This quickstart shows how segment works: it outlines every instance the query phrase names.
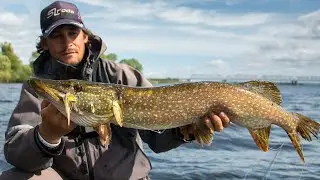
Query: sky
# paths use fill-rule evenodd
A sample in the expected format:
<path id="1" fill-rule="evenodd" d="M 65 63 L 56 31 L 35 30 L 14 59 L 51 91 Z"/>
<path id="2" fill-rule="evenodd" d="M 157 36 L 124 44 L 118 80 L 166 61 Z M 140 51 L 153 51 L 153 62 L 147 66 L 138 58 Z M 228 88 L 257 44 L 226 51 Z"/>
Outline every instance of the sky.
<path id="1" fill-rule="evenodd" d="M 148 77 L 159 78 L 171 77 L 180 78 L 186 78 L 196 75 L 219 75 L 224 76 L 250 75 L 259 76 L 263 75 L 314 76 L 320 75 L 320 0 L 156 0 L 152 1 L 142 0 L 136 1 L 128 0 L 114 1 L 100 0 L 66 0 L 70 2 L 75 3 L 79 8 L 85 24 L 88 28 L 101 37 L 108 47 L 106 53 L 116 53 L 120 59 L 125 58 L 137 58 L 143 66 L 143 74 Z M 50 4 L 53 0 L 11 0 L 1 2 L 0 13 L 0 42 L 8 41 L 12 43 L 15 51 L 24 63 L 27 64 L 40 34 L 40 10 Z"/>

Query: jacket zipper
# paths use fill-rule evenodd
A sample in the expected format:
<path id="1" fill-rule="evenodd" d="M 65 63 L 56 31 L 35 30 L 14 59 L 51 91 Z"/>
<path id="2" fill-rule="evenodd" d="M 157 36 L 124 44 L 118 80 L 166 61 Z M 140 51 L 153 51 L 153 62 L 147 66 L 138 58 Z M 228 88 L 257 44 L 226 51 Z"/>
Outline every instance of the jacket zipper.
<path id="1" fill-rule="evenodd" d="M 87 138 L 84 143 L 85 143 L 85 150 L 87 158 L 88 163 L 89 175 L 90 180 L 93 180 L 94 179 L 93 168 L 92 161 L 89 151 L 89 146 Z"/>
<path id="2" fill-rule="evenodd" d="M 82 161 L 80 165 L 81 172 L 84 174 L 87 174 L 88 173 L 88 169 L 86 164 L 85 163 L 84 159 L 83 159 L 85 155 L 85 149 L 83 143 L 83 138 L 80 134 L 80 136 L 75 138 L 75 142 L 76 142 L 77 149 L 79 152 L 80 158 L 81 156 L 81 161 Z"/>
<path id="3" fill-rule="evenodd" d="M 93 169 L 92 160 L 90 154 L 90 152 L 88 140 L 87 138 L 83 137 L 84 138 L 83 141 L 85 149 L 85 153 L 87 158 L 88 168 L 89 172 L 88 170 L 89 179 L 92 180 L 94 179 Z M 82 128 L 82 133 L 83 131 L 85 135 L 85 130 L 82 126 L 81 130 Z"/>

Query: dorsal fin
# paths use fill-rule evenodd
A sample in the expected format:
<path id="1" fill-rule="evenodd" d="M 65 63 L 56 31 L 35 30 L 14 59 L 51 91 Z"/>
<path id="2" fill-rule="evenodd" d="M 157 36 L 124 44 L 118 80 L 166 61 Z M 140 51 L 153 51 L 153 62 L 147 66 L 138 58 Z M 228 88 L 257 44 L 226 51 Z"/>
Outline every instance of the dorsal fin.
<path id="1" fill-rule="evenodd" d="M 278 88 L 275 83 L 264 81 L 247 81 L 249 82 L 238 83 L 238 85 L 242 88 L 252 92 L 263 96 L 279 105 L 282 103 L 282 100 L 280 92 Z"/>

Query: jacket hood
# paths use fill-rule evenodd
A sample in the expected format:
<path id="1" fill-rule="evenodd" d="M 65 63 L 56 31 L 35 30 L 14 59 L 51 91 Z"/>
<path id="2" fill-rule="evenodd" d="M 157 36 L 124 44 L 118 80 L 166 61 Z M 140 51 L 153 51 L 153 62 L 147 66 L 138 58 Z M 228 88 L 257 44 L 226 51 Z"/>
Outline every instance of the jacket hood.
<path id="1" fill-rule="evenodd" d="M 91 49 L 92 54 L 96 54 L 98 58 L 99 57 L 107 50 L 107 46 L 99 36 L 95 35 L 94 35 L 92 40 L 91 41 L 91 46 L 90 51 Z"/>
<path id="2" fill-rule="evenodd" d="M 91 41 L 91 45 L 86 47 L 84 58 L 79 64 L 75 65 L 66 64 L 56 59 L 52 58 L 48 52 L 41 54 L 33 63 L 34 76 L 38 77 L 54 79 L 69 79 L 73 78 L 78 79 L 86 78 L 83 76 L 88 76 L 93 71 L 89 70 L 92 69 L 92 64 L 106 51 L 107 47 L 106 45 L 99 36 L 94 35 Z"/>

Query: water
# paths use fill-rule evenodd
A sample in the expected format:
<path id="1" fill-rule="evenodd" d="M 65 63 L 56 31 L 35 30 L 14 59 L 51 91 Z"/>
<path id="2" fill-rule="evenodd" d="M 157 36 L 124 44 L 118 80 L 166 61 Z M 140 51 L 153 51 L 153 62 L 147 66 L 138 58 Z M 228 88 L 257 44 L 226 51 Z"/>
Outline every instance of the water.
<path id="1" fill-rule="evenodd" d="M 302 164 L 299 157 L 286 134 L 283 130 L 275 126 L 272 127 L 270 138 L 270 144 L 271 150 L 265 153 L 259 150 L 256 146 L 248 132 L 247 129 L 233 125 L 220 133 L 216 133 L 213 143 L 209 146 L 201 146 L 195 143 L 185 144 L 177 148 L 167 152 L 157 154 L 153 152 L 145 145 L 146 154 L 149 156 L 153 167 L 151 174 L 152 180 L 175 179 L 211 179 L 293 179 L 320 179 L 320 159 L 317 157 L 320 152 L 320 141 L 315 138 L 312 142 L 302 141 L 306 163 L 305 165 Z M 295 111 L 303 114 L 313 119 L 320 121 L 320 85 L 299 85 L 295 86 L 287 85 L 279 85 L 283 98 L 283 106 L 290 111 Z M 0 84 L 0 135 L 0 144 L 3 148 L 5 130 L 12 111 L 18 102 L 21 86 L 21 84 Z M 4 160 L 3 151 L 0 152 L 0 169 L 1 171 L 12 167 Z"/>
<path id="2" fill-rule="evenodd" d="M 22 84 L 1 84 L 0 82 L 0 145 L 1 149 L 0 154 L 0 170 L 2 171 L 7 169 L 11 167 L 6 161 L 4 157 L 3 150 L 3 146 L 5 139 L 5 133 L 8 121 L 10 117 L 13 110 L 18 102 L 20 95 L 21 88 Z"/>

